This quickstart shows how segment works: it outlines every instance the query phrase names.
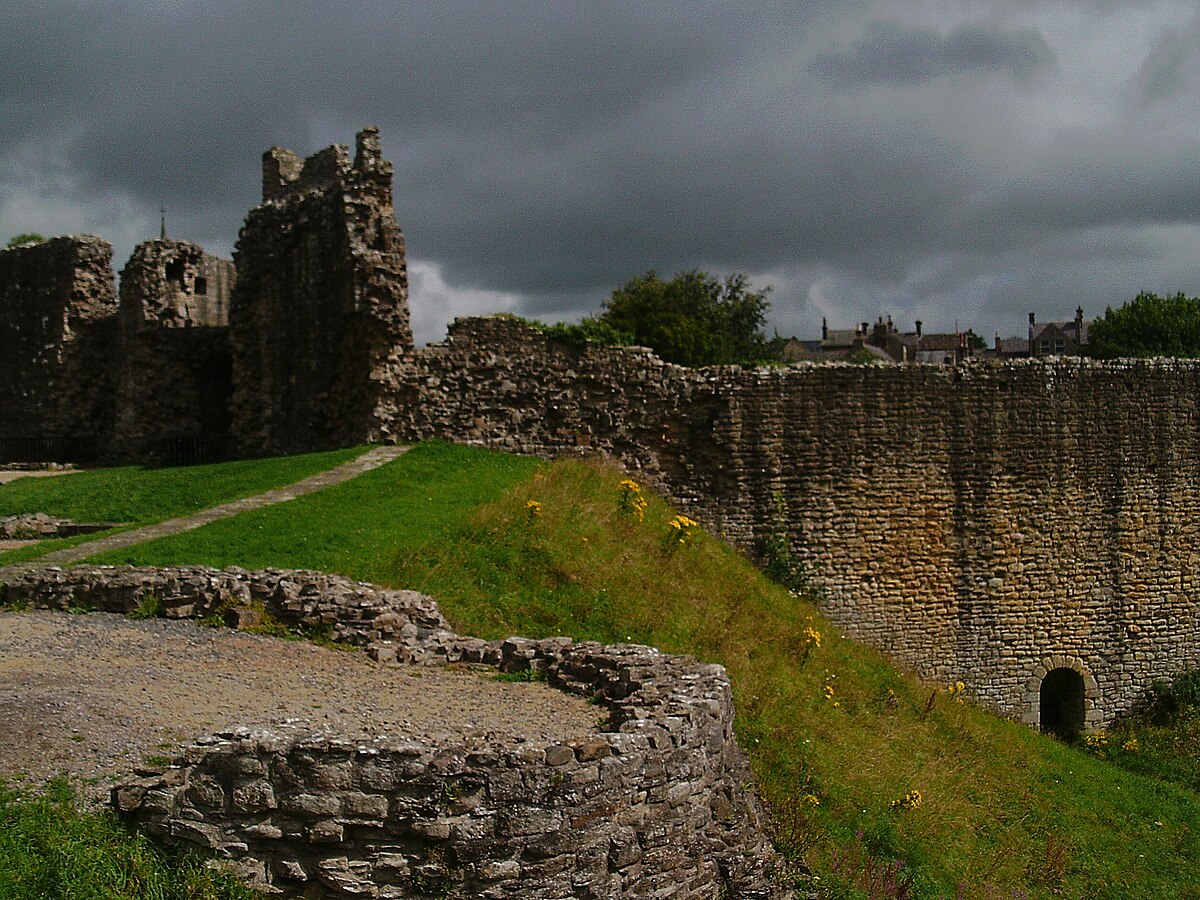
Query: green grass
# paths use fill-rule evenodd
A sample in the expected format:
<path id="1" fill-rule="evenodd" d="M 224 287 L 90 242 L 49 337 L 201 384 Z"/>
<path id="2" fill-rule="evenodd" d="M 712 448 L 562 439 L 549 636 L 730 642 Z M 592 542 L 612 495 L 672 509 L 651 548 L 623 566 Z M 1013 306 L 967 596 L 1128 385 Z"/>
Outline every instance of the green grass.
<path id="1" fill-rule="evenodd" d="M 366 451 L 362 447 L 322 453 L 175 468 L 120 467 L 42 478 L 23 478 L 0 486 L 0 517 L 23 513 L 40 512 L 78 522 L 119 522 L 131 527 L 158 522 L 280 487 L 341 464 Z M 100 533 L 72 538 L 44 540 L 32 546 L 0 553 L 0 565 L 25 561 L 49 552 L 98 538 Z"/>
<path id="2" fill-rule="evenodd" d="M 194 900 L 249 900 L 257 895 L 235 883 L 231 878 L 208 871 L 200 857 L 165 853 L 141 837 L 132 836 L 107 812 L 88 812 L 81 810 L 71 789 L 62 781 L 51 782 L 41 794 L 22 793 L 0 782 L 0 896 L 8 900 Z"/>
<path id="3" fill-rule="evenodd" d="M 772 584 L 735 552 L 702 534 L 671 553 L 666 546 L 671 510 L 652 498 L 643 522 L 618 511 L 616 470 L 576 460 L 550 464 L 442 444 L 424 444 L 384 468 L 312 496 L 96 559 L 101 561 L 317 568 L 433 594 L 459 630 L 487 637 L 565 634 L 578 638 L 642 642 L 726 664 L 735 687 L 738 737 L 747 749 L 784 852 L 813 866 L 825 897 L 903 896 L 895 882 L 909 883 L 912 897 L 1070 897 L 1121 898 L 1200 897 L 1200 797 L 1182 784 L 1137 773 L 997 718 L 896 670 L 883 657 L 842 637 L 814 606 Z M 892 803 L 916 789 L 924 799 L 919 808 L 895 810 Z M 809 628 L 821 634 L 820 646 L 812 646 Z M 903 859 L 900 877 L 887 866 Z"/>
<path id="4" fill-rule="evenodd" d="M 502 496 L 512 486 L 531 476 L 542 464 L 532 459 L 433 442 L 416 446 L 398 459 L 352 480 L 287 503 L 249 512 L 182 534 L 91 557 L 89 563 L 165 565 L 200 561 L 216 566 L 308 568 L 342 573 L 358 579 L 382 582 L 392 574 L 392 562 L 397 546 L 420 546 L 452 533 L 478 506 Z"/>
<path id="5" fill-rule="evenodd" d="M 1088 734 L 1080 745 L 1095 756 L 1129 771 L 1181 785 L 1200 794 L 1200 702 L 1193 700 L 1165 710 L 1160 707 L 1122 721 L 1109 731 Z M 1200 685 L 1196 670 L 1191 670 L 1175 683 L 1189 683 L 1193 691 Z"/>

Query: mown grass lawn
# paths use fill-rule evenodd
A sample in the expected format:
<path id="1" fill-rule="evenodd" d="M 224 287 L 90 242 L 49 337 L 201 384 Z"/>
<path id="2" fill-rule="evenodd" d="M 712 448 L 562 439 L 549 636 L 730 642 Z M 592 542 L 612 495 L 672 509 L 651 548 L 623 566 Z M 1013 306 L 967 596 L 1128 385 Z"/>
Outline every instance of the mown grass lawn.
<path id="1" fill-rule="evenodd" d="M 812 884 L 827 897 L 989 897 L 1200 898 L 1200 796 L 1169 778 L 1138 774 L 990 715 L 944 690 L 896 671 L 882 656 L 842 637 L 813 604 L 774 585 L 734 551 L 701 533 L 672 547 L 669 507 L 652 498 L 642 520 L 619 509 L 617 469 L 602 464 L 565 460 L 552 464 L 432 442 L 356 480 L 291 503 L 243 515 L 182 535 L 98 557 L 95 562 L 311 567 L 431 593 L 459 630 L 487 637 L 564 634 L 603 641 L 635 641 L 725 664 L 735 687 L 738 737 L 749 753 L 782 847 L 794 860 L 806 859 L 821 880 Z"/>
<path id="2" fill-rule="evenodd" d="M 40 512 L 78 522 L 111 522 L 133 527 L 159 522 L 286 485 L 336 466 L 366 451 L 363 447 L 320 453 L 184 467 L 162 468 L 127 467 L 94 470 L 41 478 L 23 478 L 0 486 L 0 517 L 24 513 Z M 0 553 L 0 565 L 20 562 L 92 539 L 99 535 L 91 535 L 42 541 L 35 545 Z"/>

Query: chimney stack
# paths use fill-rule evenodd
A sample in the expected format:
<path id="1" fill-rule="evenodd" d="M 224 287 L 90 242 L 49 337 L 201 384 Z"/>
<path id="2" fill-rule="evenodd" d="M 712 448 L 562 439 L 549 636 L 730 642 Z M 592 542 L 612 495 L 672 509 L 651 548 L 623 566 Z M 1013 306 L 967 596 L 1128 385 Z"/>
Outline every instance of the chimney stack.
<path id="1" fill-rule="evenodd" d="M 822 323 L 822 341 L 826 341 L 828 338 L 828 332 L 827 319 L 823 316 Z"/>
<path id="2" fill-rule="evenodd" d="M 922 335 L 922 320 L 916 320 L 915 323 L 916 331 L 916 335 L 919 340 Z"/>

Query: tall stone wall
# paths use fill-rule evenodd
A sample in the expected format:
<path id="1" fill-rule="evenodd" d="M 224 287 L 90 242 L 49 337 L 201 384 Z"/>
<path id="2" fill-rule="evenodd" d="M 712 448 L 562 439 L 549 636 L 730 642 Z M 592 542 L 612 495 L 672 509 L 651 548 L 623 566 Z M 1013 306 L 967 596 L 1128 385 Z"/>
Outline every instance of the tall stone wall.
<path id="1" fill-rule="evenodd" d="M 140 243 L 121 272 L 118 351 L 111 362 L 116 374 L 115 428 L 109 454 L 117 458 L 144 461 L 172 461 L 182 444 L 196 456 L 222 456 L 229 439 L 229 406 L 232 390 L 232 369 L 228 322 L 229 298 L 236 276 L 232 262 L 207 254 L 200 246 L 189 242 L 160 239 Z"/>
<path id="2" fill-rule="evenodd" d="M 154 597 L 166 617 L 236 616 L 247 610 L 264 609 L 286 623 L 326 627 L 335 640 L 366 648 L 380 661 L 485 663 L 507 672 L 534 671 L 551 687 L 592 699 L 597 711 L 597 729 L 560 744 L 515 743 L 479 733 L 435 745 L 394 737 L 245 729 L 195 740 L 168 765 L 127 780 L 113 790 L 113 802 L 124 818 L 165 842 L 199 844 L 224 858 L 255 886 L 294 897 L 572 898 L 618 900 L 638 897 L 775 900 L 790 896 L 772 876 L 776 862 L 746 758 L 734 738 L 732 693 L 724 669 L 639 646 L 574 643 L 567 639 L 484 641 L 452 633 L 432 599 L 313 572 L 81 567 L 30 571 L 0 585 L 0 597 L 14 604 L 129 612 Z"/>
<path id="3" fill-rule="evenodd" d="M 35 245 L 0 251 L 0 460 L 39 461 L 92 458 L 104 443 L 112 422 L 111 385 L 106 365 L 112 347 L 116 301 L 110 244 L 93 236 L 65 236 Z"/>
<path id="4" fill-rule="evenodd" d="M 1104 724 L 1136 702 L 1154 681 L 1200 661 L 1200 602 L 1197 598 L 1200 528 L 1193 513 L 1200 499 L 1200 365 L 1166 361 L 1099 363 L 1071 359 L 982 364 L 951 369 L 929 366 L 796 365 L 784 368 L 687 370 L 664 363 L 645 351 L 572 346 L 500 317 L 458 321 L 444 344 L 425 348 L 404 363 L 403 378 L 420 387 L 420 402 L 403 406 L 392 430 L 409 438 L 440 437 L 538 455 L 597 450 L 617 456 L 719 533 L 753 552 L 773 526 L 776 495 L 784 501 L 793 550 L 809 563 L 829 613 L 844 629 L 925 675 L 946 682 L 962 680 L 992 708 L 1036 726 L 1039 722 L 1039 689 L 1046 672 L 1067 667 L 1080 673 L 1088 725 Z"/>
<path id="5" fill-rule="evenodd" d="M 398 390 L 389 380 L 400 357 L 412 347 L 403 238 L 392 210 L 392 166 L 381 158 L 377 129 L 366 129 L 358 135 L 356 156 L 351 164 L 346 147 L 333 146 L 302 161 L 290 151 L 274 148 L 263 155 L 263 203 L 249 213 L 234 252 L 239 277 L 233 295 L 230 323 L 234 365 L 233 427 L 243 454 L 284 453 L 340 446 L 384 438 Z"/>

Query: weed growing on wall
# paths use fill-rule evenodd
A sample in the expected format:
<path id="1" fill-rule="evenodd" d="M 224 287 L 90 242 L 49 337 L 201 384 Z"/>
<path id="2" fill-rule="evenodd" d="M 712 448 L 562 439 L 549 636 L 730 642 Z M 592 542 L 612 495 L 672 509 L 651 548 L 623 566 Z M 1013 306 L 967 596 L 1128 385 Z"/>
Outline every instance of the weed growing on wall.
<path id="1" fill-rule="evenodd" d="M 738 740 L 750 755 L 780 843 L 794 865 L 816 873 L 804 886 L 826 900 L 897 896 L 962 900 L 1012 900 L 1027 895 L 1143 900 L 1197 894 L 1200 824 L 1200 717 L 1124 734 L 1103 760 L 957 701 L 964 694 L 899 674 L 882 657 L 851 642 L 804 597 L 789 596 L 729 548 L 700 533 L 684 553 L 663 554 L 661 537 L 674 512 L 647 491 L 643 520 L 632 519 L 619 506 L 620 471 L 573 458 L 550 464 L 456 445 L 422 444 L 389 465 L 326 491 L 124 552 L 130 562 L 310 567 L 433 594 L 458 631 L 487 637 L 572 635 L 576 639 L 644 643 L 725 665 L 735 686 Z M 1052 889 L 1059 844 L 1047 855 L 1049 833 L 1070 837 L 1061 887 Z M 919 809 L 893 813 L 888 804 L 918 785 L 925 802 Z M 532 496 L 544 505 L 534 528 L 523 507 Z M 802 667 L 808 628 L 822 635 Z M 1134 736 L 1139 750 L 1123 751 Z"/>
<path id="2" fill-rule="evenodd" d="M 147 591 L 141 598 L 138 606 L 127 613 L 128 617 L 137 620 L 164 617 L 164 606 L 162 600 L 155 593 Z"/>
<path id="3" fill-rule="evenodd" d="M 762 558 L 764 572 L 774 581 L 792 591 L 808 594 L 811 590 L 809 571 L 804 562 L 793 555 L 787 529 L 788 513 L 786 503 L 781 492 L 777 491 L 773 493 L 773 509 L 770 529 L 763 541 Z"/>

